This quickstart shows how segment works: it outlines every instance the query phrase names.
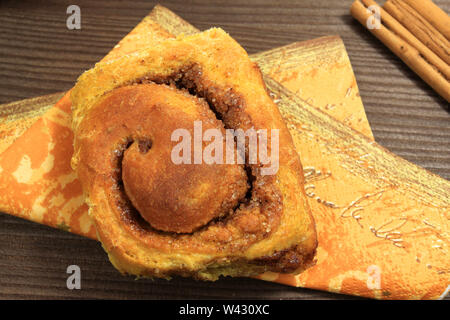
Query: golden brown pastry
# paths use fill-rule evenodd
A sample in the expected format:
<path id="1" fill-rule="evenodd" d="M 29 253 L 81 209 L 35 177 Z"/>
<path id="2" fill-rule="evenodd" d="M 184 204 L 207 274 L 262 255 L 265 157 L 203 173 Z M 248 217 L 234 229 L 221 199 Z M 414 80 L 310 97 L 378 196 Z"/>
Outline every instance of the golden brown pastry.
<path id="1" fill-rule="evenodd" d="M 256 64 L 252 63 L 243 48 L 221 29 L 212 29 L 196 35 L 169 40 L 110 62 L 100 63 L 82 75 L 72 92 L 74 141 L 73 167 L 79 175 L 99 237 L 114 266 L 123 273 L 152 277 L 189 276 L 213 281 L 221 275 L 248 276 L 267 271 L 289 272 L 303 270 L 312 264 L 317 243 L 314 225 L 304 193 L 302 168 L 290 135 L 277 108 L 266 91 L 262 76 Z M 276 152 L 270 133 L 273 128 L 279 131 L 278 169 L 269 174 L 271 165 L 260 156 L 251 162 L 250 138 L 246 140 L 245 149 L 239 149 L 236 138 L 234 163 L 227 163 L 226 153 L 211 153 L 218 162 L 198 158 L 198 146 L 205 155 L 213 138 L 199 141 L 195 139 L 199 123 L 203 132 L 220 132 L 226 137 L 228 130 L 267 130 L 267 151 L 269 155 Z M 192 138 L 194 147 L 177 155 L 186 161 L 181 162 L 172 160 L 180 141 L 173 138 L 178 129 Z M 245 159 L 244 163 L 237 161 L 239 153 Z"/>

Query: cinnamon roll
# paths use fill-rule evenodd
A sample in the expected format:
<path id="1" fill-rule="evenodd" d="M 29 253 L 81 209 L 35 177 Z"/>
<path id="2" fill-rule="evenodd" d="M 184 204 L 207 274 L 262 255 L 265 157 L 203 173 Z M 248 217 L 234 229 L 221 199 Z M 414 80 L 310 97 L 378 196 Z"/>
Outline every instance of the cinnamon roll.
<path id="1" fill-rule="evenodd" d="M 304 193 L 302 168 L 290 135 L 276 106 L 267 93 L 260 70 L 249 58 L 244 49 L 221 29 L 214 28 L 198 34 L 170 39 L 113 61 L 99 63 L 80 77 L 71 94 L 73 108 L 74 150 L 72 165 L 81 180 L 98 236 L 112 263 L 120 272 L 140 276 L 168 278 L 173 275 L 189 276 L 206 280 L 214 280 L 221 276 L 250 276 L 267 271 L 300 272 L 312 264 L 317 243 L 314 224 Z M 256 132 L 255 140 L 266 142 L 255 150 L 251 145 L 253 135 L 240 136 L 235 133 Z M 276 155 L 277 167 L 259 152 L 265 147 L 268 155 Z M 182 137 L 189 143 L 181 145 Z M 212 151 L 211 145 L 219 146 Z"/>

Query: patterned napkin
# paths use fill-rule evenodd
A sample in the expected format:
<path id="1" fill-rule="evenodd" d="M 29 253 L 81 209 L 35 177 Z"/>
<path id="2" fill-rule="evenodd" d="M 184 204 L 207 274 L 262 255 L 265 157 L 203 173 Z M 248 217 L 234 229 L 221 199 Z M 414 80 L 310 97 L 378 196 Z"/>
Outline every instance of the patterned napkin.
<path id="1" fill-rule="evenodd" d="M 431 245 L 448 248 L 448 210 L 435 212 L 438 217 L 447 216 L 447 222 L 430 216 L 428 222 L 432 226 L 426 232 L 436 229 L 441 242 L 417 242 L 423 247 L 424 255 L 416 255 L 417 250 L 396 252 L 402 245 L 394 241 L 386 245 L 387 240 L 395 240 L 395 234 L 402 226 L 402 221 L 389 222 L 390 210 L 383 210 L 383 206 L 392 206 L 395 200 L 385 196 L 382 201 L 377 201 L 384 195 L 380 192 L 356 199 L 350 208 L 353 219 L 338 219 L 327 214 L 325 209 L 313 210 L 318 230 L 319 244 L 316 266 L 299 275 L 267 273 L 258 277 L 264 280 L 279 282 L 289 285 L 382 299 L 436 299 L 443 296 L 450 282 L 449 274 L 450 270 L 448 253 L 431 255 L 426 253 Z M 0 211 L 95 239 L 95 229 L 88 215 L 80 184 L 70 166 L 70 159 L 73 153 L 69 92 L 55 106 L 50 109 L 5 151 L 0 156 Z M 276 66 L 271 70 L 263 70 L 268 74 L 304 98 L 323 106 L 323 111 L 332 113 L 333 105 L 361 106 L 357 86 L 350 65 L 337 61 L 328 69 L 317 64 L 310 71 L 306 65 L 299 68 L 305 72 L 299 76 L 291 71 L 278 72 Z M 114 48 L 103 60 L 113 59 L 155 42 L 172 36 L 147 16 L 143 21 Z M 357 214 L 363 205 L 374 206 L 373 210 L 386 217 L 387 224 L 371 231 L 384 241 L 374 241 L 373 237 L 361 231 Z M 364 112 L 353 122 L 350 114 L 344 110 L 333 115 L 371 138 L 371 133 Z M 318 170 L 306 167 L 306 180 L 327 178 L 325 172 L 321 178 Z M 330 91 L 318 86 L 306 88 L 309 83 L 327 83 Z M 340 87 L 353 88 L 342 96 Z M 305 96 L 299 88 L 303 88 L 309 96 Z M 327 102 L 328 97 L 332 99 L 333 104 Z M 411 211 L 414 205 L 411 201 Z M 341 59 L 348 59 L 346 55 Z"/>

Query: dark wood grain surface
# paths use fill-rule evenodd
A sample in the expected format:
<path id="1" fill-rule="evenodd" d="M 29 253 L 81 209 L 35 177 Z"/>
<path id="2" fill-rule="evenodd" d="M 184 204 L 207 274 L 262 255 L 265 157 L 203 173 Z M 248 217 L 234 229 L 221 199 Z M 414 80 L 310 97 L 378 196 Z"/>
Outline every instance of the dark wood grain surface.
<path id="1" fill-rule="evenodd" d="M 343 38 L 352 63 L 369 120 L 377 141 L 395 153 L 450 180 L 450 106 L 349 15 L 350 0 L 245 1 L 159 1 L 200 29 L 216 26 L 223 27 L 251 53 L 269 49 L 296 41 L 309 39 L 325 35 L 338 34 Z M 186 299 L 209 298 L 319 299 L 328 298 L 339 299 L 348 297 L 329 293 L 291 287 L 249 279 L 223 279 L 213 283 L 198 282 L 189 279 L 157 280 L 138 280 L 120 276 L 109 263 L 103 250 L 97 242 L 5 215 L 0 213 L 0 298 L 149 298 L 160 299 L 167 298 Z M 0 104 L 70 89 L 80 73 L 89 68 L 104 55 L 150 11 L 156 2 L 150 1 L 86 1 L 0 1 Z M 82 272 L 82 289 L 70 291 L 66 287 L 66 267 L 72 264 L 80 265 Z M 71 30 L 66 29 L 66 7 L 74 3 L 81 7 L 82 30 Z M 450 10 L 450 0 L 434 0 L 447 14 Z"/>

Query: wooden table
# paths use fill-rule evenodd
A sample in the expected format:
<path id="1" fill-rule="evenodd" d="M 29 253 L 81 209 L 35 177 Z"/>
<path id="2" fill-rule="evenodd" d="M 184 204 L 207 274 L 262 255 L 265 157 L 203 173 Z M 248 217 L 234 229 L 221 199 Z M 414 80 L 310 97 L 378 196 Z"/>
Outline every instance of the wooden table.
<path id="1" fill-rule="evenodd" d="M 325 35 L 338 34 L 344 39 L 356 76 L 368 117 L 377 141 L 395 153 L 450 180 L 450 122 L 449 105 L 348 14 L 352 0 L 244 1 L 159 1 L 200 29 L 216 26 L 224 28 L 251 53 L 269 49 L 296 41 L 309 39 Z M 188 279 L 134 281 L 132 277 L 122 277 L 109 263 L 103 250 L 97 242 L 5 215 L 0 213 L 0 299 L 17 298 L 114 298 L 187 299 L 210 298 L 317 299 L 342 299 L 348 297 L 249 279 L 223 279 L 214 283 L 199 282 Z M 1 1 L 0 9 L 0 104 L 70 89 L 77 77 L 103 56 L 153 8 L 155 1 L 94 1 L 80 0 L 73 2 L 81 7 L 82 30 L 69 31 L 66 27 L 66 7 L 73 3 L 69 1 Z M 82 289 L 70 291 L 66 287 L 66 267 L 72 264 L 80 265 L 82 272 Z M 434 0 L 445 12 L 450 12 L 450 0 Z"/>

